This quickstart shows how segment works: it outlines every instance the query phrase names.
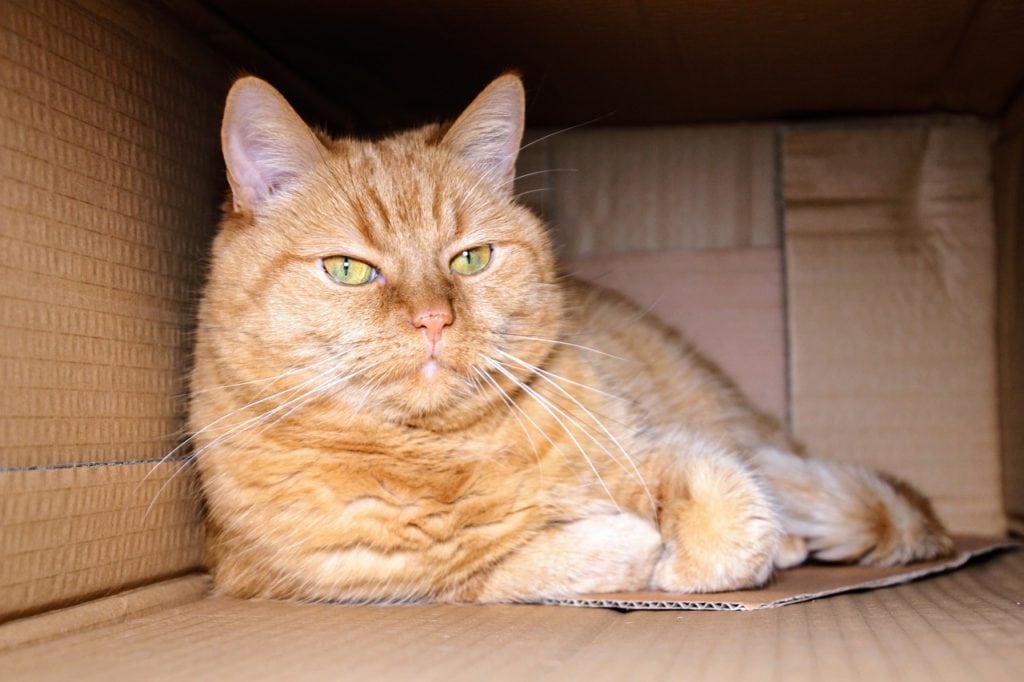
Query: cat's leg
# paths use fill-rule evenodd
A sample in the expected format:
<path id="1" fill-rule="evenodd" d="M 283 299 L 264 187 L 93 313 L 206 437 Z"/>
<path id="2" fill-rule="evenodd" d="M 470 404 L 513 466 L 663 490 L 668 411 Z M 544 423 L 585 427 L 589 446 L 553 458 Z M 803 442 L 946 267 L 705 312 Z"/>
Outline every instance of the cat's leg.
<path id="1" fill-rule="evenodd" d="M 662 538 L 653 523 L 630 513 L 613 513 L 589 516 L 572 522 L 554 524 L 544 529 L 526 544 L 507 556 L 488 573 L 482 584 L 459 600 L 482 602 L 511 602 L 563 597 L 579 594 L 638 590 L 647 587 L 655 565 L 662 552 Z"/>
<path id="2" fill-rule="evenodd" d="M 925 497 L 903 482 L 860 466 L 803 457 L 774 448 L 762 448 L 755 453 L 753 461 L 775 491 L 786 532 L 805 541 L 807 553 L 819 560 L 889 566 L 946 555 L 952 548 L 952 542 Z"/>
<path id="3" fill-rule="evenodd" d="M 655 570 L 652 586 L 661 590 L 691 593 L 724 591 L 754 587 L 766 582 L 779 559 L 784 540 L 781 524 L 770 491 L 754 470 L 739 456 L 711 443 L 687 438 L 676 444 L 678 449 L 659 480 L 660 526 L 665 543 L 665 551 Z"/>

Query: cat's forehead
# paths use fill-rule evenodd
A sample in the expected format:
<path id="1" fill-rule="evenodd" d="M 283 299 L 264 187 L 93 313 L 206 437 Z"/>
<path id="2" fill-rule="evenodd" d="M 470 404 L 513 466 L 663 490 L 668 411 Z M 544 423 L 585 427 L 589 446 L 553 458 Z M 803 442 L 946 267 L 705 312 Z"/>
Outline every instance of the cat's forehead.
<path id="1" fill-rule="evenodd" d="M 338 141 L 331 148 L 331 156 L 317 175 L 309 200 L 320 215 L 320 224 L 329 230 L 349 228 L 377 247 L 391 243 L 416 241 L 428 244 L 440 241 L 448 242 L 469 236 L 495 210 L 488 189 L 463 169 L 421 134 L 376 142 Z"/>

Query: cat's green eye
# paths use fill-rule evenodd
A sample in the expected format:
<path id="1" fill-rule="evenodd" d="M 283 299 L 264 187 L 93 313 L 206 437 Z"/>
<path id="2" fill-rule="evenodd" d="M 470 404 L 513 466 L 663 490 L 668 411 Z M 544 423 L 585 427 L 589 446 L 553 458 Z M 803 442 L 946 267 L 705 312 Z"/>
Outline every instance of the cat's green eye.
<path id="1" fill-rule="evenodd" d="M 348 285 L 360 285 L 368 283 L 376 279 L 379 273 L 376 268 L 365 262 L 345 256 L 330 256 L 322 259 L 323 268 L 328 275 L 337 282 Z"/>
<path id="2" fill-rule="evenodd" d="M 451 260 L 450 265 L 451 270 L 456 273 L 462 275 L 473 275 L 478 273 L 485 269 L 490 261 L 492 255 L 493 249 L 492 245 L 487 244 L 468 249 L 461 252 Z"/>

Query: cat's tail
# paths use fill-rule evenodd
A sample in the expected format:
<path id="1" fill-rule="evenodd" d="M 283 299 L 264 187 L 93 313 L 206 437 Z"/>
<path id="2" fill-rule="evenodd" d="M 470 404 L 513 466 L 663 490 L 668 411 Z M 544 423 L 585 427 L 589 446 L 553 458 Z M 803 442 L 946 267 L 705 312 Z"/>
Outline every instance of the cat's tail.
<path id="1" fill-rule="evenodd" d="M 788 539 L 785 552 L 789 554 L 777 563 L 782 566 L 798 563 L 806 556 L 825 561 L 890 566 L 947 555 L 952 551 L 953 542 L 926 498 L 909 485 L 897 479 L 857 465 L 804 457 L 773 448 L 762 448 L 754 456 L 754 461 L 774 489 Z"/>

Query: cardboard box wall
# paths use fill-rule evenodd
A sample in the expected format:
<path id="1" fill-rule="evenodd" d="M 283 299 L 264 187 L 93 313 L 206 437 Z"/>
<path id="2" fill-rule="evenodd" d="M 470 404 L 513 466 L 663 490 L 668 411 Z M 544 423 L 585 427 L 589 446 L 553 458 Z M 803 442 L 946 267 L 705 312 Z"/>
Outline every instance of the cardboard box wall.
<path id="1" fill-rule="evenodd" d="M 0 2 L 0 225 L 0 321 L 0 404 L 0 618 L 74 602 L 196 569 L 200 559 L 200 512 L 189 475 L 178 476 L 182 458 L 160 461 L 180 435 L 192 310 L 224 180 L 216 146 L 220 104 L 228 77 L 226 66 L 160 12 L 140 3 L 80 2 Z"/>
<path id="2" fill-rule="evenodd" d="M 995 394 L 991 124 L 919 120 L 893 125 L 889 120 L 829 131 L 766 126 L 641 131 L 588 131 L 551 138 L 542 155 L 555 168 L 562 157 L 588 171 L 556 176 L 551 217 L 575 268 L 629 287 L 630 277 L 608 273 L 621 251 L 639 267 L 661 262 L 670 279 L 636 295 L 654 306 L 673 282 L 673 264 L 714 263 L 701 280 L 699 266 L 685 268 L 687 292 L 706 284 L 707 295 L 679 307 L 677 321 L 707 327 L 708 310 L 734 310 L 768 320 L 761 336 L 728 324 L 705 342 L 721 363 L 733 367 L 766 408 L 790 419 L 817 452 L 877 463 L 922 483 L 956 529 L 998 533 L 1004 526 L 995 415 L 1000 409 L 1008 509 L 1020 515 L 1020 393 L 1020 283 L 1014 276 L 1019 259 L 1021 132 L 1005 131 L 996 150 L 996 206 L 1000 218 L 999 405 Z M 11 618 L 186 574 L 200 567 L 199 504 L 186 463 L 179 457 L 161 461 L 179 439 L 191 312 L 223 182 L 215 135 L 229 73 L 225 61 L 150 5 L 101 0 L 53 1 L 0 4 L 0 100 L 2 287 L 0 474 L 0 618 Z M 879 398 L 917 408 L 887 435 L 857 428 L 847 415 L 869 413 Z M 745 260 L 751 281 L 719 300 L 721 265 Z M 955 261 L 952 272 L 927 248 L 934 232 L 954 240 L 937 242 Z M 825 331 L 842 340 L 844 374 L 826 371 L 836 365 Z M 900 291 L 877 318 L 878 281 Z M 928 362 L 957 367 L 953 388 L 925 366 Z M 586 197 L 610 199 L 624 185 L 634 201 L 604 207 Z M 855 318 L 819 322 L 829 310 L 855 310 Z M 910 356 L 921 370 L 908 380 L 897 371 Z M 784 191 L 784 221 L 772 202 L 779 187 Z M 871 234 L 849 233 L 849 223 L 875 225 Z M 869 172 L 857 169 L 865 150 L 875 155 Z M 664 197 L 689 198 L 686 211 Z M 870 372 L 878 361 L 888 363 L 886 372 Z M 682 192 L 695 186 L 725 192 Z M 884 374 L 882 383 L 857 383 Z"/>

